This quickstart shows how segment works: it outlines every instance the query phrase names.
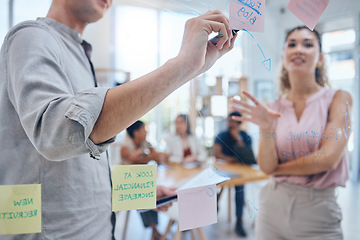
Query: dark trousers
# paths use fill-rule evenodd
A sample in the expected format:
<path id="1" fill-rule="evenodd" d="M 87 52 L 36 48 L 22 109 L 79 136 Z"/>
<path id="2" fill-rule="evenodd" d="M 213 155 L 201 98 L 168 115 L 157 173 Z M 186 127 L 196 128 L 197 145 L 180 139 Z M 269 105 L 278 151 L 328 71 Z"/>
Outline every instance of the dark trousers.
<path id="1" fill-rule="evenodd" d="M 235 197 L 236 213 L 236 217 L 240 220 L 243 214 L 244 200 L 244 186 L 242 185 L 240 186 L 235 186 Z"/>
<path id="2" fill-rule="evenodd" d="M 152 225 L 157 225 L 158 223 L 158 213 L 155 211 L 151 210 L 146 212 L 140 213 L 143 223 L 145 227 L 148 227 Z"/>

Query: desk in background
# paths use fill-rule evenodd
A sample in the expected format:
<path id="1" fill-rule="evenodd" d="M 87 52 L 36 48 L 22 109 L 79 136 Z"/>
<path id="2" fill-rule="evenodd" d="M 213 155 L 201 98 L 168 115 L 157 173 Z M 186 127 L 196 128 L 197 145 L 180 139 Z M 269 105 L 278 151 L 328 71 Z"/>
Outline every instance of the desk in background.
<path id="1" fill-rule="evenodd" d="M 201 167 L 193 168 L 184 168 L 181 164 L 175 163 L 171 163 L 166 166 L 159 166 L 157 184 L 171 187 L 172 186 L 179 187 L 188 180 L 209 167 L 215 168 L 212 166 L 214 166 L 221 171 L 227 172 L 238 176 L 231 177 L 231 179 L 219 185 L 220 187 L 231 186 L 243 185 L 246 183 L 256 181 L 265 180 L 269 178 L 266 174 L 261 171 L 257 170 L 250 166 L 239 163 L 217 163 L 206 165 Z"/>
<path id="2" fill-rule="evenodd" d="M 220 198 L 224 190 L 227 186 L 229 188 L 228 205 L 228 221 L 231 222 L 231 187 L 236 186 L 243 185 L 247 183 L 256 181 L 265 180 L 269 178 L 269 176 L 259 170 L 254 169 L 251 165 L 246 165 L 239 163 L 222 163 L 218 162 L 213 164 L 209 163 L 201 167 L 193 168 L 184 168 L 181 164 L 175 163 L 171 163 L 167 166 L 163 166 L 158 169 L 158 175 L 157 184 L 166 186 L 171 187 L 179 187 L 187 181 L 205 169 L 209 167 L 213 168 L 213 170 L 216 170 L 215 167 L 220 170 L 220 175 L 224 172 L 232 175 L 230 180 L 225 182 L 218 185 L 221 189 L 218 197 Z"/>

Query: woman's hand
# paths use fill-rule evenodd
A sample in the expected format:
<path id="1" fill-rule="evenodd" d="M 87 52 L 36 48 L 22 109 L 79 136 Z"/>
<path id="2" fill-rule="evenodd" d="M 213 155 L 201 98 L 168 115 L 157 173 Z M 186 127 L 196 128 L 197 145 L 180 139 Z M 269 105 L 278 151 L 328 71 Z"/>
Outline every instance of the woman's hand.
<path id="1" fill-rule="evenodd" d="M 260 128 L 261 135 L 259 143 L 259 149 L 257 157 L 257 162 L 263 172 L 270 175 L 277 169 L 278 165 L 278 158 L 276 148 L 276 139 L 267 137 L 267 133 L 273 133 L 274 129 L 274 124 L 277 118 L 281 117 L 280 113 L 274 111 L 268 107 L 264 104 L 260 102 L 252 95 L 245 91 L 241 92 L 250 99 L 254 104 L 254 106 L 244 102 L 237 100 L 233 99 L 233 103 L 241 106 L 232 105 L 232 108 L 237 111 L 244 115 L 240 117 L 233 116 L 234 120 L 241 121 L 248 121 L 253 123 L 259 126 Z"/>
<path id="2" fill-rule="evenodd" d="M 239 107 L 233 104 L 232 109 L 239 112 L 244 116 L 239 117 L 235 116 L 232 118 L 237 121 L 248 121 L 258 125 L 260 129 L 273 131 L 273 129 L 275 120 L 281 116 L 280 113 L 276 112 L 272 110 L 264 104 L 260 102 L 252 95 L 245 91 L 241 92 L 250 99 L 255 105 L 255 107 L 249 104 L 240 100 L 232 99 L 233 103 L 242 106 Z"/>

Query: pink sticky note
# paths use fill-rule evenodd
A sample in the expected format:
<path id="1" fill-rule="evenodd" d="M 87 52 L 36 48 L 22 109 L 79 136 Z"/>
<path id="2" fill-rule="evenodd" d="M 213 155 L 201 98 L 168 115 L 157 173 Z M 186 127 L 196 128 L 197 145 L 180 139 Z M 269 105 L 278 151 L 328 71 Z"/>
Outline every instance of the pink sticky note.
<path id="1" fill-rule="evenodd" d="M 329 2 L 329 0 L 290 0 L 290 1 L 287 6 L 288 9 L 306 25 L 309 29 L 313 30 L 319 19 L 322 14 L 327 6 Z"/>
<path id="2" fill-rule="evenodd" d="M 212 224 L 217 223 L 217 199 L 216 184 L 210 185 L 183 189 L 179 189 L 177 193 L 178 195 L 178 202 L 179 230 L 182 231 L 201 227 Z"/>
<path id="3" fill-rule="evenodd" d="M 230 0 L 229 5 L 229 16 L 230 28 L 238 30 L 246 29 L 247 31 L 260 32 L 264 32 L 265 7 L 265 0 Z"/>

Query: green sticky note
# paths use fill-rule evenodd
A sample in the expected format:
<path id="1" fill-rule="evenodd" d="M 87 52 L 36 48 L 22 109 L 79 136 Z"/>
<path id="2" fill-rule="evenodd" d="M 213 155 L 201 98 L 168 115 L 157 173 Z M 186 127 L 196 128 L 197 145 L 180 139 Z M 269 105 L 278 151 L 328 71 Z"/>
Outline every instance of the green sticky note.
<path id="1" fill-rule="evenodd" d="M 139 209 L 152 209 L 156 208 L 156 189 L 157 169 L 157 165 L 154 164 L 150 165 L 121 165 L 113 166 L 112 175 L 113 190 L 112 193 L 112 210 L 117 211 Z"/>
<path id="2" fill-rule="evenodd" d="M 14 234 L 41 233 L 41 184 L 34 184 L 32 185 L 0 185 L 0 234 L 7 235 Z"/>

